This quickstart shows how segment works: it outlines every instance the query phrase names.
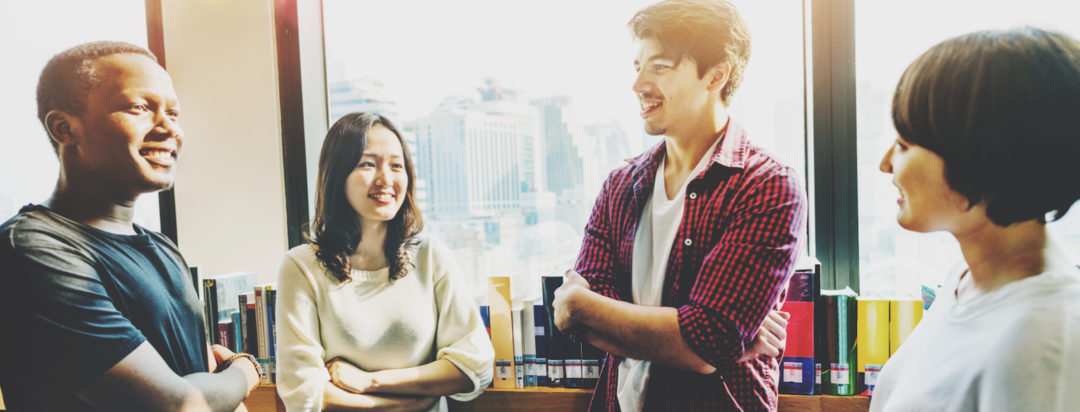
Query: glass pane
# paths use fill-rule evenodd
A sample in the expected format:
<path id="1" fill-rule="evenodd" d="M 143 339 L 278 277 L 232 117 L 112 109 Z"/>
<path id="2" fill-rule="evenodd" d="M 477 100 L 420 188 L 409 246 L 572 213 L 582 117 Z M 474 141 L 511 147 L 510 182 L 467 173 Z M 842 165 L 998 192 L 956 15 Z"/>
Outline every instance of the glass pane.
<path id="1" fill-rule="evenodd" d="M 633 59 L 637 49 L 625 25 L 636 11 L 656 0 L 578 2 L 565 0 L 539 2 L 463 1 L 356 2 L 345 0 L 324 0 L 324 18 L 332 121 L 351 111 L 382 112 L 403 129 L 415 157 L 427 234 L 442 239 L 453 251 L 478 300 L 487 296 L 486 276 L 515 276 L 515 299 L 538 292 L 539 277 L 571 267 L 579 251 L 583 230 L 596 196 L 609 172 L 659 141 L 643 132 L 635 93 Z M 803 109 L 802 1 L 786 0 L 765 5 L 749 1 L 736 1 L 753 34 L 753 55 L 729 113 L 749 130 L 751 139 L 806 176 Z"/>
<path id="2" fill-rule="evenodd" d="M 51 57 L 70 47 L 86 42 L 104 40 L 124 41 L 147 48 L 145 2 L 141 0 L 104 0 L 92 2 L 64 2 L 60 5 L 53 2 L 11 1 L 0 2 L 0 38 L 8 39 L 0 43 L 0 55 L 7 56 L 0 70 L 0 122 L 3 128 L 0 138 L 0 195 L 0 221 L 9 219 L 23 206 L 30 203 L 38 204 L 50 197 L 58 176 L 59 164 L 42 125 L 37 119 L 36 88 L 41 69 Z M 136 206 L 136 223 L 155 231 L 160 230 L 157 194 L 142 196 Z"/>
<path id="3" fill-rule="evenodd" d="M 893 90 L 907 66 L 930 47 L 946 39 L 974 31 L 1031 25 L 1063 32 L 1080 39 L 1080 4 L 1050 0 L 1034 0 L 1021 3 L 1006 1 L 948 1 L 914 0 L 900 3 L 860 0 L 856 3 L 856 39 L 859 194 L 860 260 L 861 287 L 863 294 L 919 294 L 920 284 L 938 286 L 954 266 L 962 260 L 958 243 L 947 233 L 920 234 L 904 230 L 895 222 L 897 189 L 891 184 L 891 176 L 878 171 L 879 161 L 897 136 L 890 117 Z M 1074 211 L 1061 221 L 1049 224 L 1050 231 L 1075 263 L 1080 262 L 1080 214 Z"/>

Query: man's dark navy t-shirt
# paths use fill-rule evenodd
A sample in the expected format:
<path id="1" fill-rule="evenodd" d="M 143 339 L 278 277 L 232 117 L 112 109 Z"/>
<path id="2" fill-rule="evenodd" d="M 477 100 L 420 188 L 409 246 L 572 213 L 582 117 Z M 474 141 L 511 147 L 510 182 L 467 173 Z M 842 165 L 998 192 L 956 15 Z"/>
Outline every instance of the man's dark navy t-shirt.
<path id="1" fill-rule="evenodd" d="M 120 361 L 146 340 L 150 343 L 174 372 L 181 376 L 206 371 L 203 322 L 200 305 L 186 265 L 175 245 L 162 235 L 136 226 L 137 235 L 129 236 L 105 232 L 60 216 L 44 207 L 30 205 L 0 226 L 0 385 L 8 410 L 73 411 L 94 410 L 73 394 Z"/>

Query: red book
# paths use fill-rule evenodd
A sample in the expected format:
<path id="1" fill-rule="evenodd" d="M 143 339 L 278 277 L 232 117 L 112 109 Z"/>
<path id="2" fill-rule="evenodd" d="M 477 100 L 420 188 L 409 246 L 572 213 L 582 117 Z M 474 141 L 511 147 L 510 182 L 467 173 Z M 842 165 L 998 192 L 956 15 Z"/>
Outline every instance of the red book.
<path id="1" fill-rule="evenodd" d="M 219 339 L 219 344 L 228 348 L 232 347 L 230 343 L 231 341 L 230 337 L 231 327 L 231 322 L 220 322 L 217 326 L 218 335 Z"/>

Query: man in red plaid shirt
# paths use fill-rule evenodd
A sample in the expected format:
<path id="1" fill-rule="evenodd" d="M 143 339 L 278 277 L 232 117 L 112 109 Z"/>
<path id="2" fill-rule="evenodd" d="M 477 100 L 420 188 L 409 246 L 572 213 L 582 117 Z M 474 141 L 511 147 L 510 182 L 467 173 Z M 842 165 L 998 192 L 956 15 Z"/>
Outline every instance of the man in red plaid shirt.
<path id="1" fill-rule="evenodd" d="M 805 221 L 806 197 L 794 171 L 752 144 L 742 126 L 729 119 L 726 109 L 741 81 L 749 57 L 750 33 L 735 7 L 723 0 L 666 0 L 639 11 L 628 24 L 641 46 L 634 62 L 638 75 L 633 87 L 639 99 L 647 133 L 665 136 L 663 141 L 611 173 L 596 201 L 576 266 L 555 296 L 555 321 L 560 330 L 569 331 L 609 353 L 590 410 L 768 411 L 776 409 L 779 372 L 776 357 L 782 347 L 787 317 L 773 311 L 782 303 L 786 286 L 801 248 Z"/>

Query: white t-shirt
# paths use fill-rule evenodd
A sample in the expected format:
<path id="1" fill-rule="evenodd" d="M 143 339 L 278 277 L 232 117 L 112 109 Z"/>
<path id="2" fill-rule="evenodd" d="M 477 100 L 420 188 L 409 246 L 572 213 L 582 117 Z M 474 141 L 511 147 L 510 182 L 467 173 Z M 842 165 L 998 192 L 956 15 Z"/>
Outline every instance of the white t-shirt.
<path id="1" fill-rule="evenodd" d="M 872 412 L 931 411 L 1080 411 L 1080 270 L 1071 266 L 1052 267 L 1042 274 L 1008 284 L 963 306 L 957 305 L 955 293 L 960 277 L 968 268 L 962 265 L 951 273 L 936 300 L 909 338 L 886 364 L 879 376 L 870 408 Z"/>
<path id="2" fill-rule="evenodd" d="M 697 176 L 706 169 L 713 155 L 717 145 L 724 137 L 720 136 L 713 144 L 695 167 L 673 199 L 668 199 L 664 175 L 666 158 L 659 164 L 652 195 L 646 204 L 635 234 L 632 259 L 632 295 L 635 304 L 649 306 L 660 306 L 662 302 L 664 282 L 669 255 L 682 220 L 687 186 Z M 625 359 L 619 364 L 617 387 L 617 394 L 621 410 L 626 412 L 640 411 L 643 405 L 649 378 L 650 361 L 634 359 Z"/>

